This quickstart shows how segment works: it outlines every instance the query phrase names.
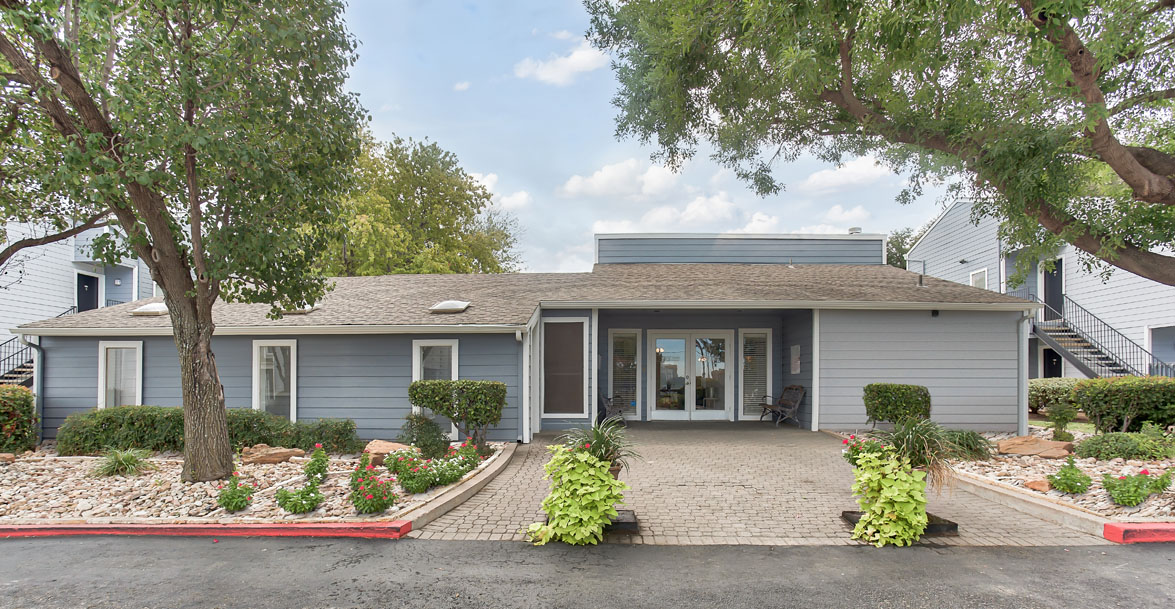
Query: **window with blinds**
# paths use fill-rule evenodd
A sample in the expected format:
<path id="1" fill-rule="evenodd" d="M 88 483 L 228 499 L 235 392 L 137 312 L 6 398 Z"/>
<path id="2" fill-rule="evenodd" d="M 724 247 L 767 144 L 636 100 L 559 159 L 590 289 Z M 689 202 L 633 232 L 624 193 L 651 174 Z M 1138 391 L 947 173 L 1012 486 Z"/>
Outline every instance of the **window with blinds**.
<path id="1" fill-rule="evenodd" d="M 757 417 L 761 412 L 761 405 L 765 399 L 770 398 L 770 364 L 769 349 L 770 345 L 769 334 L 765 332 L 747 332 L 742 335 L 742 381 L 741 385 L 742 397 L 742 406 L 744 415 Z"/>
<path id="2" fill-rule="evenodd" d="M 608 396 L 614 400 L 613 404 L 623 408 L 625 413 L 635 415 L 637 411 L 639 369 L 638 356 L 639 334 L 635 332 L 617 332 L 612 334 L 610 376 L 610 392 Z"/>
<path id="3" fill-rule="evenodd" d="M 105 350 L 105 406 L 110 407 L 138 404 L 138 391 L 137 348 L 110 347 Z"/>

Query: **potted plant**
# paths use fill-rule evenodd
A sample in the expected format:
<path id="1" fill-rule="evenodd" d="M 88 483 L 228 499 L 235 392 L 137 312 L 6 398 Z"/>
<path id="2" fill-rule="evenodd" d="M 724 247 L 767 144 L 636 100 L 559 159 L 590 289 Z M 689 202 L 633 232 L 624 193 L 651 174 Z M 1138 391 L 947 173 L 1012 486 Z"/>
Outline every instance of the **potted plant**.
<path id="1" fill-rule="evenodd" d="M 632 448 L 632 442 L 627 436 L 627 429 L 620 417 L 612 417 L 587 428 L 577 428 L 558 438 L 561 443 L 573 450 L 582 450 L 588 452 L 600 461 L 610 463 L 609 472 L 617 479 L 621 469 L 628 469 L 628 458 L 639 458 L 639 454 Z"/>

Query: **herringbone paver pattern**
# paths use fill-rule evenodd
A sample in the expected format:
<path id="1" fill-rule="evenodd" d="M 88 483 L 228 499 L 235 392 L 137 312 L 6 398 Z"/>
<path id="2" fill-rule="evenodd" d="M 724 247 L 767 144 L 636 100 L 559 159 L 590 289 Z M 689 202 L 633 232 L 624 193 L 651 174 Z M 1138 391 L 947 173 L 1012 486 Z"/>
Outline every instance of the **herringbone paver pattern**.
<path id="1" fill-rule="evenodd" d="M 681 545 L 730 544 L 781 545 L 852 545 L 849 527 L 840 518 L 841 511 L 857 507 L 850 493 L 852 471 L 840 456 L 841 443 L 828 435 L 755 423 L 659 423 L 631 425 L 631 434 L 643 457 L 620 476 L 633 488 L 625 494 L 627 506 L 635 511 L 641 524 L 641 535 L 609 538 L 609 542 Z M 433 539 L 522 540 L 522 529 L 543 517 L 539 506 L 548 489 L 541 473 L 550 436 L 521 447 L 508 468 L 472 499 L 410 536 Z M 1077 545 L 1109 543 L 1105 540 L 1035 518 L 959 489 L 930 498 L 929 511 L 960 523 L 959 537 L 929 538 L 928 543 L 950 545 Z"/>

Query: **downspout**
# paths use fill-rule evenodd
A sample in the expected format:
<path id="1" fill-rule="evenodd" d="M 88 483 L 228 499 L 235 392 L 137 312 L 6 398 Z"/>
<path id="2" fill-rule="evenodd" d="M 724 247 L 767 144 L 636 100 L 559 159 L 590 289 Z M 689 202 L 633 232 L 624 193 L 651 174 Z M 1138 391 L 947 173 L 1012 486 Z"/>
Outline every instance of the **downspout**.
<path id="1" fill-rule="evenodd" d="M 28 335 L 20 334 L 19 339 L 21 343 L 33 349 L 36 353 L 34 369 L 34 407 L 38 422 L 37 429 L 37 443 L 38 445 L 44 440 L 44 420 L 43 411 L 44 409 L 42 393 L 45 361 L 43 348 L 38 343 L 31 343 L 25 338 Z"/>
<path id="2" fill-rule="evenodd" d="M 1028 435 L 1028 346 L 1031 321 L 1035 318 L 1035 312 L 1022 314 L 1017 321 L 1018 351 L 1017 384 L 1018 388 L 1017 403 L 1017 435 L 1022 436 Z"/>

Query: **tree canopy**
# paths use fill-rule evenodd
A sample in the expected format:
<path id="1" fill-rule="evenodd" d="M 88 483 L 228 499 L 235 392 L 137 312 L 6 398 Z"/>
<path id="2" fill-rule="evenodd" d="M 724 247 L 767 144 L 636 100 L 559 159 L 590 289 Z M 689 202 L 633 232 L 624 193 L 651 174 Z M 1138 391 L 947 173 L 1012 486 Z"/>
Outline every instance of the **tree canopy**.
<path id="1" fill-rule="evenodd" d="M 931 2 L 850 0 L 730 1 L 586 0 L 593 21 L 589 35 L 596 47 L 612 52 L 620 87 L 614 101 L 619 109 L 617 134 L 657 144 L 659 157 L 676 168 L 705 140 L 715 147 L 715 157 L 765 194 L 780 190 L 771 166 L 806 153 L 837 163 L 846 155 L 876 154 L 894 170 L 911 174 L 911 184 L 899 198 L 909 202 L 929 182 L 948 181 L 951 196 L 971 196 L 977 214 L 999 217 L 1004 243 L 1041 256 L 1066 241 L 1085 253 L 1089 266 L 1108 264 L 1175 286 L 1175 258 L 1168 253 L 1175 242 L 1175 52 L 1175 0 L 1044 0 Z M 1033 256 L 1018 256 L 1025 266 Z"/>
<path id="2" fill-rule="evenodd" d="M 930 225 L 926 225 L 916 230 L 911 227 L 906 227 L 889 232 L 886 242 L 886 263 L 892 266 L 903 269 L 907 268 L 907 256 L 910 250 L 926 231 Z"/>
<path id="3" fill-rule="evenodd" d="M 0 110 L 5 113 L 0 155 L 4 181 L 0 201 L 9 211 L 26 199 L 44 202 L 28 219 L 63 228 L 107 208 L 126 239 L 96 239 L 95 256 L 110 263 L 129 252 L 142 259 L 164 291 L 179 357 L 185 416 L 185 479 L 215 479 L 232 472 L 232 455 L 227 436 L 223 394 L 211 348 L 213 303 L 218 299 L 270 304 L 273 316 L 319 300 L 329 286 L 314 263 L 330 239 L 336 203 L 358 148 L 357 134 L 365 116 L 355 96 L 343 90 L 348 68 L 355 60 L 355 42 L 344 25 L 342 0 L 226 2 L 222 0 L 0 0 Z"/>
<path id="4" fill-rule="evenodd" d="M 323 255 L 321 265 L 326 274 L 347 276 L 410 273 L 489 273 L 515 270 L 518 258 L 514 250 L 518 229 L 512 217 L 491 208 L 491 193 L 460 167 L 457 157 L 434 143 L 395 138 L 389 142 L 378 142 L 369 134 L 364 137 L 363 150 L 355 165 L 353 188 L 341 200 L 333 238 Z"/>

